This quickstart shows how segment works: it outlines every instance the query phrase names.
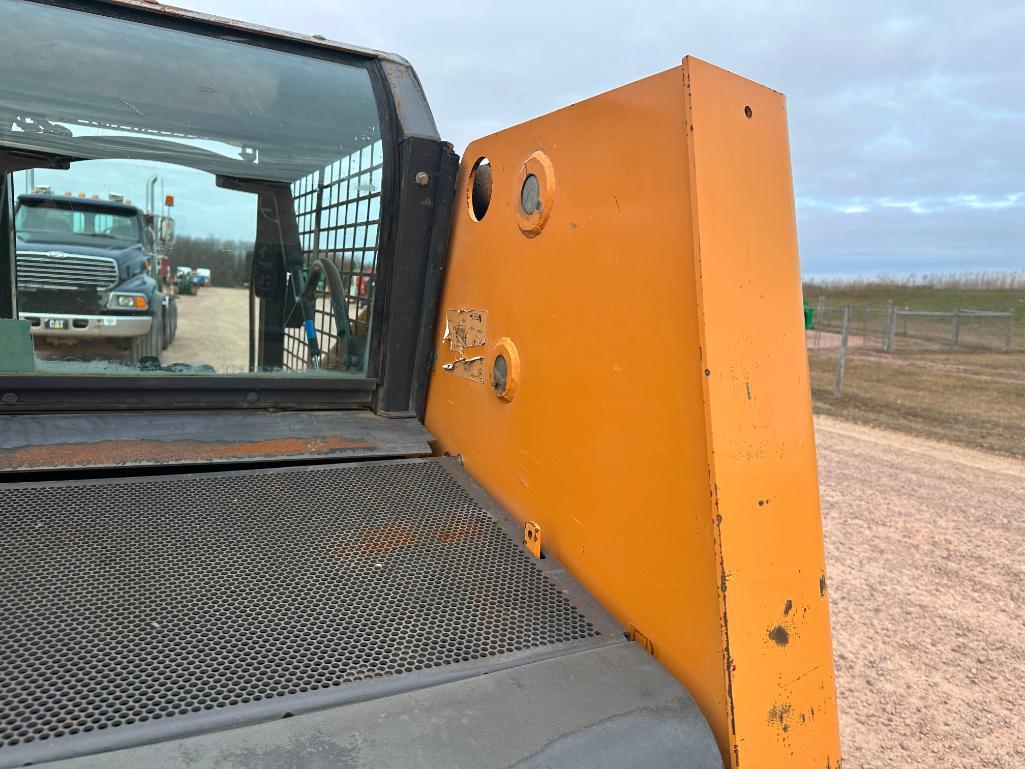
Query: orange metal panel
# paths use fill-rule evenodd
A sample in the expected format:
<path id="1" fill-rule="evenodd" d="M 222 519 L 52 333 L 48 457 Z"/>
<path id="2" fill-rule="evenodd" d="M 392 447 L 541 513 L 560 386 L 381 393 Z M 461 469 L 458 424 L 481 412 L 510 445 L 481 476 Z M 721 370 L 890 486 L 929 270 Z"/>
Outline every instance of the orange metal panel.
<path id="1" fill-rule="evenodd" d="M 826 599 L 817 592 L 823 568 L 806 364 L 789 339 L 801 329 L 793 206 L 782 96 L 689 58 L 679 67 L 475 142 L 466 150 L 438 333 L 439 358 L 431 382 L 426 424 L 438 438 L 437 450 L 461 455 L 469 472 L 522 521 L 533 520 L 544 530 L 544 544 L 691 690 L 713 727 L 725 756 L 746 766 L 817 766 L 838 760 Z M 494 175 L 490 206 L 478 222 L 470 212 L 470 171 L 481 156 L 489 158 Z M 515 387 L 491 386 L 497 355 L 515 375 Z M 521 189 L 529 173 L 539 178 L 529 212 L 521 210 Z M 762 325 L 751 328 L 728 315 L 731 310 Z M 813 574 L 814 596 L 803 579 Z"/>
<path id="2" fill-rule="evenodd" d="M 700 288 L 697 303 L 705 384 L 707 440 L 716 512 L 717 546 L 723 570 L 724 637 L 728 643 L 735 763 L 748 766 L 836 766 L 839 762 L 839 740 L 821 525 L 785 104 L 784 96 L 698 60 L 687 59 L 685 68 L 695 264 Z"/>

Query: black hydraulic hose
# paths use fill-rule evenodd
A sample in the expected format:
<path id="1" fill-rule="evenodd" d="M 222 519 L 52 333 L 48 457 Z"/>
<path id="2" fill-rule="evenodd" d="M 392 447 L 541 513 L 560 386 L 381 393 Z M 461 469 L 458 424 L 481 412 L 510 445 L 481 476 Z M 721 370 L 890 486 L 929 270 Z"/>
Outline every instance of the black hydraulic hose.
<path id="1" fill-rule="evenodd" d="M 316 292 L 323 276 L 327 282 L 337 331 L 340 338 L 353 335 L 348 312 L 348 306 L 340 274 L 334 263 L 327 258 L 317 258 L 309 266 L 305 282 L 300 267 L 295 265 L 290 268 L 289 272 L 294 301 L 302 309 L 309 356 L 310 368 L 319 369 L 321 351 L 315 324 L 315 306 Z"/>
<path id="2" fill-rule="evenodd" d="M 347 337 L 352 335 L 352 331 L 347 302 L 340 274 L 335 264 L 329 259 L 321 257 L 316 259 L 310 264 L 302 297 L 303 301 L 312 303 L 314 299 L 316 290 L 320 282 L 320 275 L 323 274 L 328 286 L 338 337 Z"/>

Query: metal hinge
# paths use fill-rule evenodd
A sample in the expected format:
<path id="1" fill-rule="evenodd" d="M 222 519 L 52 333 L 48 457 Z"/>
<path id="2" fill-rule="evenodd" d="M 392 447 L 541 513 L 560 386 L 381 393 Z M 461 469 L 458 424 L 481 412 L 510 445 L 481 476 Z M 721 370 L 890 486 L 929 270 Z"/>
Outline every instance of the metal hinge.
<path id="1" fill-rule="evenodd" d="M 540 526 L 532 521 L 527 521 L 524 525 L 524 537 L 523 542 L 527 549 L 538 559 L 542 558 L 541 551 L 541 530 Z"/>
<path id="2" fill-rule="evenodd" d="M 635 642 L 642 646 L 647 652 L 653 656 L 655 655 L 655 651 L 653 643 L 648 637 L 632 624 L 629 624 L 629 636 L 630 640 Z"/>

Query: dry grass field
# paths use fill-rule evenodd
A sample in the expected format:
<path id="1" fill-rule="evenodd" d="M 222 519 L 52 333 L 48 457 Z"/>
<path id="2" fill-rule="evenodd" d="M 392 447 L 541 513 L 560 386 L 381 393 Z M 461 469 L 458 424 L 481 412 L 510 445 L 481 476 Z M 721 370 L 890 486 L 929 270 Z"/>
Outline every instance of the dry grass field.
<path id="1" fill-rule="evenodd" d="M 831 309 L 815 320 L 819 332 L 809 332 L 809 360 L 816 413 L 1025 458 L 1025 273 L 950 276 L 925 283 L 918 281 L 856 281 L 805 285 L 805 296 L 814 308 L 821 301 Z M 1006 319 L 966 319 L 960 326 L 960 345 L 950 350 L 951 324 L 950 318 L 904 317 L 897 326 L 892 352 L 882 352 L 882 335 L 888 302 L 897 308 L 949 312 L 960 309 L 1014 312 L 1010 351 L 1005 350 L 1008 328 Z M 850 304 L 853 310 L 846 370 L 840 397 L 832 396 L 838 357 L 838 308 Z"/>
<path id="2" fill-rule="evenodd" d="M 890 355 L 853 348 L 848 355 L 843 389 L 839 397 L 832 397 L 837 361 L 836 353 L 820 352 L 809 356 L 815 413 L 840 417 L 855 422 L 953 442 L 963 445 L 1025 458 L 1025 353 L 977 353 L 968 355 L 926 354 Z"/>

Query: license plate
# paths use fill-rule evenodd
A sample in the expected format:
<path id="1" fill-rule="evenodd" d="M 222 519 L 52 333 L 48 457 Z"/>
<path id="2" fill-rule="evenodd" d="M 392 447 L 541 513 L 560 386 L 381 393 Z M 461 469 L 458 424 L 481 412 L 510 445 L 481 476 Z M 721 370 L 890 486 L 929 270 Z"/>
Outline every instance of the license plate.
<path id="1" fill-rule="evenodd" d="M 46 328 L 53 330 L 62 330 L 67 328 L 67 321 L 64 319 L 48 319 L 46 322 Z"/>

